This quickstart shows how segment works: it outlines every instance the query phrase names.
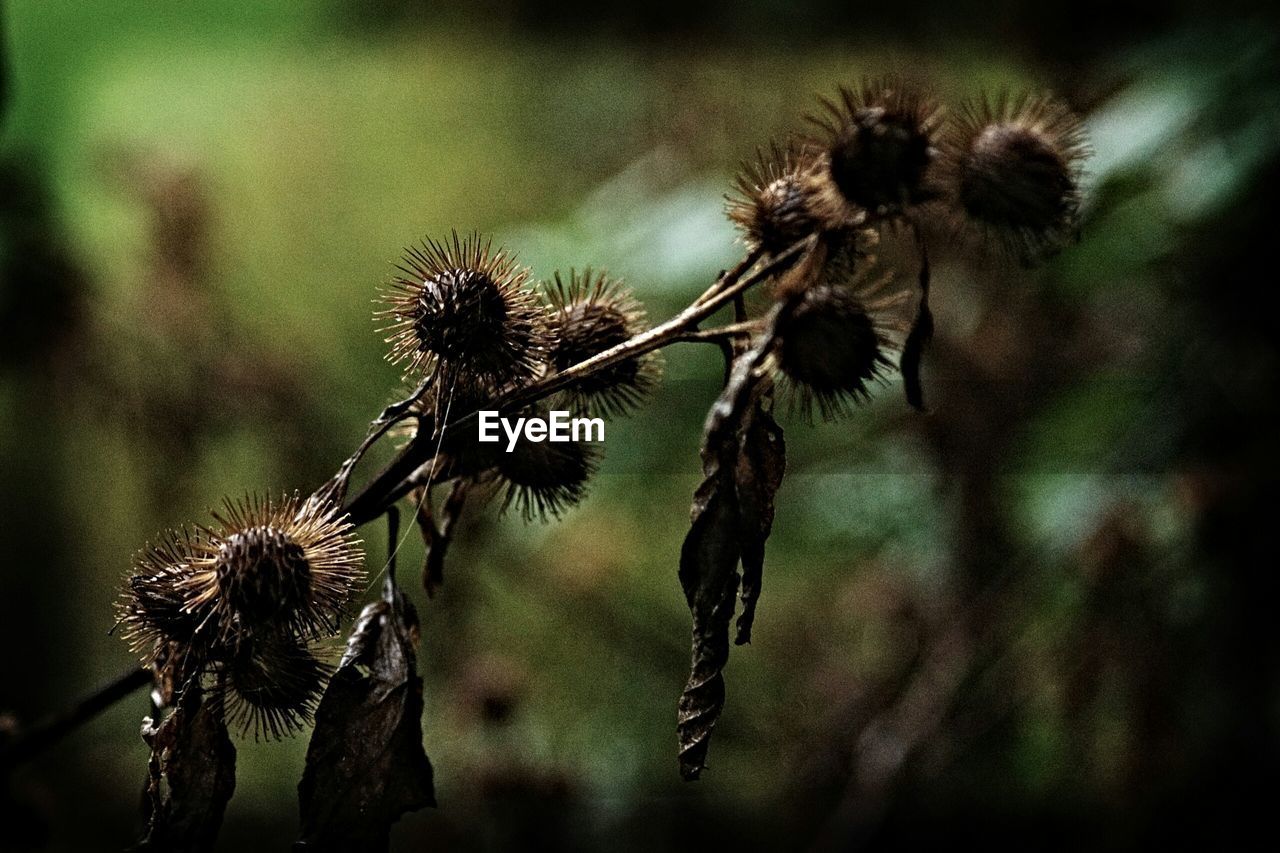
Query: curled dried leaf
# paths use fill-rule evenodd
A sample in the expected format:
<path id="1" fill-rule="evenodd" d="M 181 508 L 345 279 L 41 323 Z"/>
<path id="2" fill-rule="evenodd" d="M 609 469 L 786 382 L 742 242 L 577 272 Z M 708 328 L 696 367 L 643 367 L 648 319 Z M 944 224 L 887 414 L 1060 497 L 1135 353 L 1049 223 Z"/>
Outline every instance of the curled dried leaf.
<path id="1" fill-rule="evenodd" d="M 423 574 L 423 583 L 428 596 L 433 596 L 444 581 L 444 563 L 452 537 L 454 527 L 461 515 L 472 483 L 471 479 L 458 479 L 451 484 L 444 502 L 438 511 L 433 507 L 430 495 L 414 495 L 418 507 L 416 521 L 422 536 L 426 553 Z"/>
<path id="2" fill-rule="evenodd" d="M 924 240 L 917 229 L 917 243 L 920 253 L 920 265 L 918 276 L 920 295 L 917 312 L 903 346 L 899 362 L 899 369 L 903 378 L 905 395 L 909 404 L 918 411 L 926 411 L 920 372 L 922 358 L 924 351 L 932 341 L 934 330 L 933 316 L 929 304 L 931 273 L 930 260 Z"/>
<path id="3" fill-rule="evenodd" d="M 694 495 L 691 528 L 682 546 L 679 575 L 693 619 L 691 673 L 677 707 L 681 774 L 687 780 L 697 779 L 704 768 L 710 739 L 725 704 L 724 671 L 730 651 L 729 632 L 741 579 L 744 610 L 738 625 L 738 642 L 748 642 L 762 578 L 764 546 L 772 525 L 774 495 L 781 482 L 785 461 L 781 429 L 768 412 L 770 381 L 762 366 L 775 347 L 778 321 L 795 305 L 796 297 L 777 304 L 754 345 L 734 359 L 727 385 L 707 416 L 702 451 L 704 478 Z"/>
<path id="4" fill-rule="evenodd" d="M 316 722 L 299 791 L 302 831 L 297 850 L 386 851 L 391 825 L 407 812 L 434 805 L 433 771 L 422 744 L 423 683 L 416 670 L 417 616 L 412 606 L 395 585 L 394 573 L 389 573 L 381 599 L 366 606 L 358 618 L 341 661 L 315 713 Z"/>
<path id="5" fill-rule="evenodd" d="M 205 851 L 213 849 L 227 804 L 234 791 L 236 752 L 216 703 L 206 701 L 198 688 L 184 689 L 174 711 L 158 724 L 146 719 L 141 734 L 151 749 L 143 806 L 148 833 L 135 849 L 142 851 Z"/>

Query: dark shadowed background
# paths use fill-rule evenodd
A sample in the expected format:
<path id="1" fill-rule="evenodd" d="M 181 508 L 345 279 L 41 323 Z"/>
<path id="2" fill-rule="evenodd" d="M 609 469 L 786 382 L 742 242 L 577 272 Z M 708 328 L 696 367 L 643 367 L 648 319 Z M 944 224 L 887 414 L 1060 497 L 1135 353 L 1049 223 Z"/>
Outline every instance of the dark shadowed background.
<path id="1" fill-rule="evenodd" d="M 163 528 L 202 519 L 224 494 L 313 488 L 329 476 L 398 385 L 370 315 L 375 289 L 404 245 L 457 228 L 490 231 L 539 274 L 592 263 L 625 278 L 657 319 L 677 310 L 741 253 L 721 206 L 737 161 L 801 122 L 819 95 L 883 71 L 912 71 L 951 104 L 987 88 L 1052 88 L 1084 115 L 1092 141 L 1082 242 L 1033 273 L 938 253 L 934 285 L 940 335 L 924 367 L 934 414 L 912 415 L 895 380 L 854 420 L 811 428 L 787 418 L 789 456 L 752 646 L 733 651 L 728 702 L 702 782 L 681 784 L 675 763 L 675 704 L 688 667 L 688 616 L 674 570 L 699 472 L 698 432 L 721 375 L 716 353 L 669 349 L 663 389 L 639 416 L 609 424 L 605 464 L 587 501 L 558 524 L 527 526 L 491 507 L 467 519 L 442 593 L 428 603 L 409 569 L 404 575 L 423 617 L 424 728 L 442 807 L 407 817 L 393 833 L 395 850 L 881 849 L 974 836 L 997 848 L 1121 849 L 1177 842 L 1234 848 L 1271 811 L 1279 763 L 1274 539 L 1276 315 L 1270 310 L 1280 154 L 1277 20 L 1222 4 L 968 3 L 942 5 L 750 2 L 632 4 L 476 2 L 441 11 L 411 0 L 187 3 L 2 0 L 0 13 L 0 621 L 0 736 L 58 710 L 131 666 L 125 643 L 110 635 L 113 595 L 134 551 Z M 133 840 L 147 752 L 137 730 L 148 705 L 139 693 L 14 772 L 0 792 L 0 850 L 117 850 Z M 219 848 L 285 850 L 295 833 L 304 739 L 240 744 L 239 779 Z M 364 529 L 373 570 L 387 553 L 381 524 Z M 410 537 L 402 557 L 415 568 L 422 547 Z"/>

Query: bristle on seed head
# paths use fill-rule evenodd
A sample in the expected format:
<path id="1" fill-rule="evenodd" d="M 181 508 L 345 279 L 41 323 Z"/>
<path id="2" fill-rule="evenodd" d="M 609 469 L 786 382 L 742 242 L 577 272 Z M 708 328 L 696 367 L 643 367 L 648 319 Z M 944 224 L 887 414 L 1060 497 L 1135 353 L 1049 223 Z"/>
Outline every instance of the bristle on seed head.
<path id="1" fill-rule="evenodd" d="M 296 731 L 310 720 L 330 670 L 300 642 L 287 636 L 261 637 L 245 648 L 223 667 L 213 695 L 222 707 L 227 723 L 244 734 L 251 734 L 256 738 L 279 739 Z"/>
<path id="2" fill-rule="evenodd" d="M 594 446 L 582 441 L 560 442 L 532 442 L 522 436 L 512 452 L 499 454 L 497 472 L 507 484 L 502 510 L 515 506 L 526 522 L 537 519 L 543 521 L 558 517 L 567 509 L 579 503 L 586 496 L 586 485 L 598 465 L 598 452 Z"/>
<path id="3" fill-rule="evenodd" d="M 849 414 L 856 405 L 869 400 L 871 383 L 882 380 L 884 370 L 890 363 L 886 356 L 889 340 L 864 301 L 849 287 L 822 285 L 808 289 L 778 329 L 777 363 L 791 393 L 791 406 L 811 420 L 815 407 L 824 420 L 835 420 Z"/>

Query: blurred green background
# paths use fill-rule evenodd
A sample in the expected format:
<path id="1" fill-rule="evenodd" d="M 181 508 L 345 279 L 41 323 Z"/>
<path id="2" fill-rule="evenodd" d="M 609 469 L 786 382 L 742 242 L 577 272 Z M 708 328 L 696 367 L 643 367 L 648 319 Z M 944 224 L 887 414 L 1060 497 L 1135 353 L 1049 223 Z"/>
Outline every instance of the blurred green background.
<path id="1" fill-rule="evenodd" d="M 371 318 L 373 294 L 404 246 L 452 228 L 490 232 L 540 275 L 589 263 L 627 279 L 655 319 L 675 312 L 741 253 L 721 209 L 736 163 L 801 122 L 818 97 L 870 74 L 909 70 L 951 105 L 986 88 L 1053 88 L 1085 115 L 1092 140 L 1083 241 L 1034 273 L 995 266 L 949 252 L 946 227 L 935 228 L 938 341 L 925 366 L 933 415 L 911 415 L 894 380 L 858 418 L 816 428 L 785 418 L 789 454 L 753 645 L 735 649 L 727 672 L 729 697 L 703 782 L 682 785 L 675 768 L 674 707 L 688 667 L 688 616 L 674 570 L 698 467 L 700 425 L 720 379 L 719 355 L 682 345 L 667 351 L 664 389 L 634 418 L 609 424 L 605 462 L 587 501 L 558 524 L 527 526 L 490 506 L 466 518 L 442 594 L 428 602 L 415 581 L 421 546 L 409 538 L 402 571 L 423 615 L 424 730 L 442 808 L 409 816 L 393 832 L 395 849 L 800 849 L 891 848 L 979 834 L 991 846 L 1077 849 L 1240 838 L 1277 780 L 1277 665 L 1267 487 L 1275 481 L 1275 315 L 1266 309 L 1280 133 L 1275 19 L 1175 3 L 1101 14 L 1090 4 L 900 6 L 851 12 L 838 2 L 542 7 L 512 0 L 444 10 L 408 0 L 184 3 L 3 0 L 6 108 L 0 129 L 0 715 L 11 731 L 58 709 L 130 667 L 126 644 L 110 635 L 113 595 L 134 551 L 163 528 L 202 519 L 223 495 L 312 488 L 328 477 L 399 385 Z M 147 702 L 139 694 L 14 773 L 0 795 L 0 849 L 117 850 L 133 840 L 147 752 L 137 732 Z M 240 742 L 239 774 L 220 849 L 284 849 L 296 833 L 296 786 L 307 741 Z M 386 557 L 381 524 L 365 528 L 372 570 Z"/>

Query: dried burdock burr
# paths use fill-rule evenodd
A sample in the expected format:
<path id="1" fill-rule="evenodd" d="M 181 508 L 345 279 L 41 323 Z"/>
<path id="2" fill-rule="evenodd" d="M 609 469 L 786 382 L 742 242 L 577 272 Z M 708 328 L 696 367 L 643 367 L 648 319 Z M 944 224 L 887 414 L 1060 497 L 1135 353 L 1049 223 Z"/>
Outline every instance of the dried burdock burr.
<path id="1" fill-rule="evenodd" d="M 876 216 L 892 216 L 935 197 L 931 171 L 937 155 L 937 135 L 941 113 L 937 106 L 905 81 L 892 77 L 866 81 L 857 89 L 841 88 L 838 102 L 824 101 L 825 114 L 811 117 L 821 132 L 807 141 L 818 157 L 813 185 L 816 214 L 835 224 L 852 220 L 860 209 Z"/>
<path id="2" fill-rule="evenodd" d="M 194 540 L 189 575 L 178 584 L 184 595 L 184 610 L 196 617 L 200 626 L 210 625 L 220 642 L 234 646 L 260 633 L 283 629 L 305 637 L 326 637 L 336 630 L 351 595 L 363 579 L 363 554 L 349 522 L 335 507 L 295 495 L 276 502 L 256 497 L 224 502 L 224 510 L 214 513 L 218 526 L 204 529 Z"/>
<path id="3" fill-rule="evenodd" d="M 1028 95 L 1013 100 L 1004 92 L 993 101 L 987 98 L 968 103 L 948 129 L 944 143 L 948 190 L 962 223 L 973 228 L 1020 261 L 1028 265 L 1058 250 L 1076 235 L 1080 200 L 1079 177 L 1087 146 L 1079 119 L 1065 106 L 1048 95 Z"/>
<path id="4" fill-rule="evenodd" d="M 134 558 L 134 564 L 117 603 L 117 617 L 132 651 L 147 665 L 154 665 L 168 643 L 177 643 L 188 648 L 196 643 L 198 618 L 186 609 L 182 584 L 190 576 L 194 553 L 194 537 L 188 530 L 183 529 L 163 534 L 159 543 L 146 545 Z"/>
<path id="5" fill-rule="evenodd" d="M 562 371 L 628 340 L 646 328 L 644 308 L 620 282 L 588 269 L 581 272 L 571 271 L 567 283 L 559 272 L 544 286 L 551 309 L 551 341 L 547 362 L 554 371 Z M 626 414 L 638 406 L 656 385 L 661 374 L 661 363 L 656 352 L 621 361 L 583 377 L 565 389 L 564 397 L 569 407 L 577 412 L 608 417 Z"/>
<path id="6" fill-rule="evenodd" d="M 783 145 L 773 142 L 767 151 L 758 150 L 756 160 L 744 162 L 735 184 L 736 193 L 726 197 L 726 211 L 729 218 L 742 231 L 742 238 L 749 250 L 762 250 L 766 256 L 777 255 L 824 226 L 812 209 L 817 184 L 808 173 L 815 168 L 814 158 L 791 142 Z"/>
<path id="7" fill-rule="evenodd" d="M 214 694 L 224 711 L 227 724 L 245 734 L 252 733 L 256 739 L 265 737 L 277 739 L 292 733 L 310 721 L 330 670 L 295 638 L 285 635 L 263 635 L 241 648 L 220 671 Z"/>
<path id="8" fill-rule="evenodd" d="M 381 330 L 388 333 L 389 362 L 406 365 L 406 373 L 421 374 L 437 368 L 444 385 L 491 390 L 532 377 L 544 355 L 546 344 L 546 313 L 527 286 L 529 275 L 504 249 L 494 249 L 490 239 L 474 234 L 462 239 L 454 231 L 448 241 L 425 240 L 421 246 L 408 249 L 399 267 L 400 274 L 382 292 L 380 300 L 385 307 L 374 315 L 390 322 Z"/>
<path id="9" fill-rule="evenodd" d="M 533 442 L 522 434 L 512 451 L 499 454 L 497 472 L 507 485 L 502 508 L 516 507 L 525 521 L 542 520 L 559 517 L 565 510 L 577 504 L 585 497 L 587 483 L 598 465 L 598 451 L 593 445 L 580 441 L 558 442 Z"/>
<path id="10" fill-rule="evenodd" d="M 885 312 L 898 300 L 897 295 L 886 295 L 889 279 L 886 275 L 857 293 L 854 288 L 826 285 L 809 288 L 778 328 L 776 358 L 791 399 L 791 406 L 811 420 L 815 407 L 824 420 L 835 420 L 850 413 L 854 406 L 869 400 L 871 384 L 882 380 L 885 369 L 892 365 L 886 354 L 894 345 L 890 331 L 896 327 Z"/>

